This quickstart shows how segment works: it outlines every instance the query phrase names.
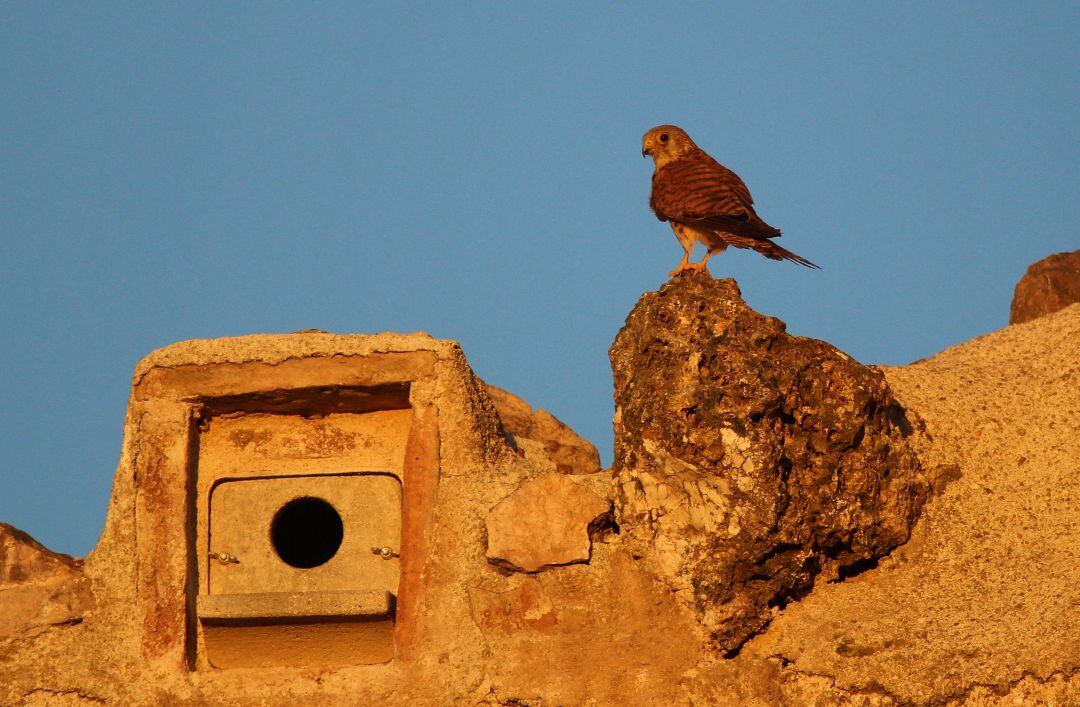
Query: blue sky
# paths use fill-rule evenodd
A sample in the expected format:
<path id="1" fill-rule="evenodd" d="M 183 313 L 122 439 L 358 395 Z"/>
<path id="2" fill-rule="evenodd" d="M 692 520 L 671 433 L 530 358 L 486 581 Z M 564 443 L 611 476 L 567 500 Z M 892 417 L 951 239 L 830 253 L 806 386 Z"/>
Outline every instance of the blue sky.
<path id="1" fill-rule="evenodd" d="M 730 250 L 710 263 L 714 275 L 736 277 L 752 307 L 786 321 L 792 333 L 826 339 L 866 363 L 905 363 L 1005 325 L 1013 286 L 1029 262 L 1079 245 L 1080 6 L 1075 3 L 954 3 L 524 4 L 196 3 L 5 3 L 0 28 L 0 366 L 9 415 L 0 433 L 0 516 L 59 551 L 83 555 L 97 542 L 108 501 L 132 369 L 142 354 L 181 339 L 320 328 L 339 332 L 424 331 L 461 341 L 477 374 L 551 411 L 596 443 L 610 462 L 612 398 L 607 348 L 641 292 L 660 287 L 681 254 L 674 237 L 646 208 L 651 165 L 640 157 L 640 136 L 652 125 L 675 122 L 750 185 L 763 219 L 785 231 L 782 245 L 822 265 L 820 273 Z"/>

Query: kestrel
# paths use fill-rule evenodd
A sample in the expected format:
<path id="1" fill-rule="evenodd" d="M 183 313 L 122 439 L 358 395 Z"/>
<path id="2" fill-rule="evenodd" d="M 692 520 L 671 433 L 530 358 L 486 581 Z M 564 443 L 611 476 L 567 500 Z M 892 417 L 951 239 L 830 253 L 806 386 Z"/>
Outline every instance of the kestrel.
<path id="1" fill-rule="evenodd" d="M 663 125 L 650 129 L 643 137 L 642 156 L 652 156 L 654 163 L 650 206 L 659 220 L 669 222 L 684 251 L 680 265 L 669 274 L 677 275 L 685 271 L 707 271 L 706 264 L 712 254 L 722 252 L 729 246 L 752 249 L 771 259 L 792 261 L 807 267 L 821 269 L 814 263 L 775 244 L 771 239 L 779 237 L 782 232 L 760 219 L 753 208 L 753 200 L 747 187 L 739 177 L 698 147 L 685 131 L 673 125 Z M 689 259 L 694 243 L 699 241 L 706 247 L 706 254 L 699 263 L 690 263 Z"/>

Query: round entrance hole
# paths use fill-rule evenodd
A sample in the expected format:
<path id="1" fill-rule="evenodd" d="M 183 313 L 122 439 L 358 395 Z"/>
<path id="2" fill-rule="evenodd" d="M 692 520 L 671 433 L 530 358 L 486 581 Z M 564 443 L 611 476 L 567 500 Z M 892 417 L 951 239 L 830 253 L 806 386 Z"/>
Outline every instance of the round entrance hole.
<path id="1" fill-rule="evenodd" d="M 343 526 L 340 516 L 331 504 L 322 499 L 314 497 L 301 497 L 288 502 L 277 511 L 271 525 L 271 541 L 279 557 L 286 563 L 296 568 L 307 569 L 319 566 L 330 560 L 337 553 L 343 538 Z"/>

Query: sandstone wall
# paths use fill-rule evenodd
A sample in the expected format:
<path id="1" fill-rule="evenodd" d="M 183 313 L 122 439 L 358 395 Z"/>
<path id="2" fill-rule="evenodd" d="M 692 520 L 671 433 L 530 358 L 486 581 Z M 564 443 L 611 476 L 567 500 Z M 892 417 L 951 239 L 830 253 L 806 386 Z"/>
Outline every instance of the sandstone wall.
<path id="1" fill-rule="evenodd" d="M 149 355 L 136 369 L 114 491 L 102 539 L 84 563 L 52 554 L 15 530 L 3 535 L 0 569 L 0 704 L 108 703 L 113 704 L 467 704 L 623 702 L 640 693 L 668 702 L 678 700 L 680 674 L 700 658 L 701 644 L 693 622 L 640 562 L 619 545 L 613 526 L 607 474 L 565 466 L 566 458 L 588 459 L 591 447 L 545 419 L 510 443 L 494 406 L 456 344 L 420 335 L 341 336 L 309 333 L 180 343 Z M 205 560 L 188 554 L 192 498 L 205 492 L 187 476 L 200 471 L 189 463 L 205 420 L 255 404 L 261 414 L 276 414 L 299 395 L 306 410 L 333 416 L 333 401 L 375 406 L 400 392 L 386 380 L 408 380 L 409 406 L 427 433 L 410 434 L 405 457 L 432 455 L 438 475 L 419 504 L 406 505 L 405 527 L 417 529 L 420 536 L 403 540 L 394 656 L 389 662 L 366 665 L 218 668 L 205 655 L 206 628 L 192 613 Z M 317 467 L 333 440 L 311 438 L 277 441 L 259 438 L 262 450 L 280 449 Z M 252 435 L 226 435 L 251 456 Z M 561 432 L 557 445 L 537 432 Z M 347 400 L 340 388 L 361 385 Z M 326 425 L 305 425 L 317 438 Z"/>

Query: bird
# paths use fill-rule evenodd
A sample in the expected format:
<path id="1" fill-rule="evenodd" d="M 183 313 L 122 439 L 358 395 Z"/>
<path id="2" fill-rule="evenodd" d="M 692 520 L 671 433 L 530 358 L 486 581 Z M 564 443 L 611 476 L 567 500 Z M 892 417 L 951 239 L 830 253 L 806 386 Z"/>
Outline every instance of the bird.
<path id="1" fill-rule="evenodd" d="M 722 252 L 730 246 L 752 249 L 771 259 L 792 261 L 809 268 L 821 269 L 811 261 L 779 246 L 771 240 L 781 236 L 781 231 L 764 222 L 756 213 L 749 190 L 739 177 L 700 148 L 685 131 L 674 125 L 660 125 L 649 130 L 642 138 L 642 156 L 653 158 L 654 168 L 649 206 L 659 220 L 668 222 L 685 252 L 677 268 L 668 274 L 675 276 L 691 271 L 708 273 L 707 263 L 712 254 Z M 707 250 L 701 262 L 692 263 L 688 260 L 695 242 L 701 242 Z"/>

